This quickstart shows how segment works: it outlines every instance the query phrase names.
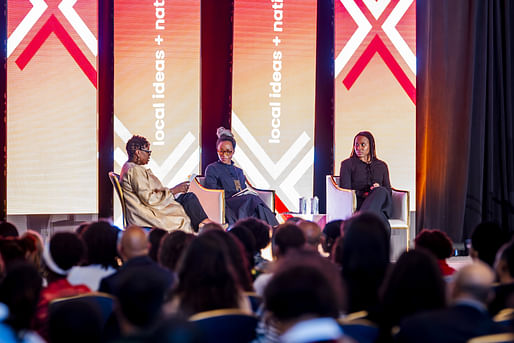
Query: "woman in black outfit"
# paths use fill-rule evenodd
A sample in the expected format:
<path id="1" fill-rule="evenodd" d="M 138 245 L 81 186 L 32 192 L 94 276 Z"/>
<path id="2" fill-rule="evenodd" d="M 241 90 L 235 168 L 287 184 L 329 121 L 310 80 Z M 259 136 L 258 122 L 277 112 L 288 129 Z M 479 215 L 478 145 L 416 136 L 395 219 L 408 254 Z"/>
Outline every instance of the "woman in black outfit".
<path id="1" fill-rule="evenodd" d="M 208 165 L 205 172 L 205 187 L 212 189 L 223 189 L 225 192 L 225 201 L 226 205 L 225 212 L 227 222 L 232 226 L 237 220 L 252 217 L 260 219 L 272 226 L 278 225 L 278 222 L 274 214 L 258 196 L 254 194 L 237 195 L 237 193 L 247 188 L 246 183 L 246 178 L 241 168 L 235 166 L 232 159 L 236 146 L 236 142 L 231 132 L 221 126 L 217 131 L 218 140 L 216 144 L 219 160 Z"/>
<path id="2" fill-rule="evenodd" d="M 391 188 L 387 164 L 376 157 L 375 143 L 373 135 L 367 131 L 362 131 L 357 134 L 354 139 L 354 143 L 350 157 L 341 162 L 340 173 L 340 187 L 342 188 L 355 190 L 357 199 L 357 210 L 363 212 L 373 212 L 381 217 L 390 230 L 390 226 L 388 220 L 392 214 L 392 209 Z"/>

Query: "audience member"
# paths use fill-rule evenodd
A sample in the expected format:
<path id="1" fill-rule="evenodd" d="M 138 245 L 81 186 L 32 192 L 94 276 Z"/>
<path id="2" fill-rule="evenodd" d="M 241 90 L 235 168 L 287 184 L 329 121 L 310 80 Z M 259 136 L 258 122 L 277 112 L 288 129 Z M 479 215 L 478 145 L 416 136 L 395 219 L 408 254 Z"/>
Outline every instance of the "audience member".
<path id="1" fill-rule="evenodd" d="M 102 318 L 98 308 L 89 303 L 81 302 L 64 302 L 51 311 L 49 318 L 48 328 L 49 338 L 48 342 L 55 343 L 84 343 L 101 342 L 102 332 Z"/>
<path id="2" fill-rule="evenodd" d="M 73 267 L 67 277 L 70 284 L 75 285 L 84 284 L 89 287 L 92 291 L 97 291 L 99 287 L 101 279 L 110 275 L 116 271 L 117 245 L 118 230 L 113 227 L 107 222 L 100 221 L 91 224 L 84 230 L 81 236 L 86 246 L 86 261 L 83 266 Z"/>
<path id="3" fill-rule="evenodd" d="M 278 226 L 274 232 L 272 238 L 272 248 L 273 256 L 277 261 L 285 257 L 289 253 L 303 248 L 306 243 L 306 238 L 301 229 L 295 224 L 286 223 Z M 273 269 L 268 272 L 258 276 L 254 283 L 254 289 L 259 296 L 264 296 L 264 290 L 273 275 Z"/>
<path id="4" fill-rule="evenodd" d="M 18 237 L 19 235 L 18 231 L 16 227 L 16 226 L 9 222 L 5 221 L 1 221 L 0 224 L 0 238 L 3 237 Z"/>
<path id="5" fill-rule="evenodd" d="M 293 251 L 304 247 L 306 242 L 306 238 L 302 230 L 298 226 L 293 224 L 285 223 L 286 224 L 279 225 L 275 231 L 272 237 L 272 248 L 273 256 L 278 259 L 286 255 L 289 251 Z"/>
<path id="6" fill-rule="evenodd" d="M 232 267 L 239 285 L 243 291 L 250 292 L 254 292 L 252 281 L 252 277 L 243 244 L 233 235 L 228 234 L 221 230 L 209 230 L 208 233 L 214 235 L 225 244 L 225 250 L 227 251 L 229 259 L 229 263 Z"/>
<path id="7" fill-rule="evenodd" d="M 119 304 L 119 311 L 117 311 L 118 320 L 122 337 L 130 338 L 126 340 L 138 342 L 149 337 L 155 329 L 159 321 L 162 317 L 162 308 L 167 290 L 168 286 L 163 281 L 162 275 L 143 265 L 139 265 L 125 270 L 120 276 L 118 286 L 117 297 Z M 148 260 L 152 261 L 149 257 Z"/>
<path id="8" fill-rule="evenodd" d="M 470 256 L 474 259 L 479 259 L 492 267 L 494 263 L 497 253 L 501 246 L 509 240 L 508 235 L 500 226 L 498 223 L 492 222 L 481 222 L 474 230 L 471 236 L 471 241 Z"/>
<path id="9" fill-rule="evenodd" d="M 42 338 L 35 332 L 30 330 L 31 324 L 35 313 L 38 300 L 42 286 L 42 279 L 35 267 L 27 262 L 23 261 L 18 261 L 12 263 L 0 287 L 0 302 L 6 304 L 9 310 L 8 316 L 3 323 L 7 326 L 3 329 L 11 329 L 19 342 L 44 342 Z"/>
<path id="10" fill-rule="evenodd" d="M 497 255 L 495 265 L 495 269 L 497 277 L 497 280 L 499 284 L 494 287 L 494 298 L 489 305 L 489 314 L 494 315 L 503 309 L 508 308 L 514 308 L 514 241 L 510 241 L 510 242 L 501 247 Z"/>
<path id="11" fill-rule="evenodd" d="M 256 273 L 261 273 L 265 271 L 268 265 L 269 261 L 262 257 L 262 250 L 266 248 L 270 244 L 271 240 L 270 235 L 271 227 L 265 222 L 256 218 L 250 217 L 236 222 L 236 225 L 241 225 L 249 229 L 253 235 L 255 239 L 255 249 L 256 251 L 253 258 L 254 266 Z"/>
<path id="12" fill-rule="evenodd" d="M 148 240 L 150 244 L 150 249 L 148 254 L 151 259 L 156 262 L 158 261 L 158 253 L 161 242 L 163 238 L 167 233 L 167 231 L 159 228 L 152 228 L 148 235 Z"/>
<path id="13" fill-rule="evenodd" d="M 381 289 L 381 307 L 379 315 L 380 336 L 380 342 L 388 342 L 392 341 L 391 332 L 392 328 L 400 324 L 401 320 L 416 313 L 429 310 L 441 309 L 445 307 L 446 303 L 446 284 L 439 269 L 436 259 L 428 252 L 426 252 L 421 249 L 416 249 L 402 254 L 388 274 Z"/>
<path id="14" fill-rule="evenodd" d="M 323 250 L 327 253 L 332 254 L 332 248 L 337 238 L 341 236 L 341 226 L 344 222 L 341 220 L 335 220 L 326 224 L 323 230 L 323 235 L 322 244 Z"/>
<path id="15" fill-rule="evenodd" d="M 46 269 L 47 281 L 48 285 L 42 290 L 37 306 L 36 314 L 33 323 L 33 327 L 43 338 L 48 339 L 48 306 L 51 301 L 58 298 L 68 297 L 90 292 L 90 289 L 85 285 L 71 285 L 66 278 L 67 275 L 72 267 L 78 265 L 85 253 L 85 246 L 83 242 L 75 233 L 69 232 L 58 232 L 52 236 L 48 245 L 43 254 L 43 259 Z"/>
<path id="16" fill-rule="evenodd" d="M 446 259 L 452 256 L 453 248 L 453 243 L 447 234 L 440 230 L 436 229 L 432 230 L 424 229 L 415 237 L 415 248 L 424 248 L 436 257 L 440 269 L 443 276 L 451 276 L 455 271 L 455 269 L 449 266 Z"/>
<path id="17" fill-rule="evenodd" d="M 376 215 L 372 213 L 361 213 L 353 217 L 345 222 L 343 243 L 342 248 L 342 260 L 339 262 L 342 267 L 342 277 L 347 286 L 348 304 L 348 312 L 367 311 L 369 315 L 369 319 L 373 320 L 374 314 L 378 306 L 378 290 L 384 278 L 386 272 L 389 266 L 390 253 L 389 232 L 382 220 Z"/>
<path id="18" fill-rule="evenodd" d="M 40 234 L 32 230 L 28 230 L 20 239 L 20 242 L 25 251 L 25 260 L 33 264 L 43 276 L 43 267 L 41 262 L 43 253 L 43 240 Z"/>
<path id="19" fill-rule="evenodd" d="M 176 230 L 165 235 L 161 242 L 160 247 L 158 253 L 158 261 L 160 265 L 168 269 L 172 272 L 176 272 L 177 268 L 178 262 L 186 248 L 194 238 L 194 235 L 180 230 Z"/>
<path id="20" fill-rule="evenodd" d="M 145 231 L 141 227 L 135 226 L 129 226 L 123 233 L 120 243 L 118 247 L 119 253 L 124 263 L 118 271 L 102 279 L 100 283 L 99 291 L 112 294 L 118 297 L 120 290 L 120 283 L 126 278 L 124 274 L 129 274 L 134 275 L 131 271 L 135 269 L 144 269 L 148 272 L 145 274 L 152 274 L 155 282 L 159 282 L 161 287 L 166 290 L 170 288 L 172 283 L 173 277 L 170 271 L 162 267 L 150 258 L 148 255 L 150 244 L 147 239 Z"/>
<path id="21" fill-rule="evenodd" d="M 344 298 L 343 293 L 343 287 L 336 268 L 329 262 L 317 254 L 311 252 L 303 253 L 297 253 L 293 252 L 281 261 L 277 269 L 265 290 L 264 297 L 265 309 L 270 315 L 271 322 L 280 334 L 280 342 L 288 343 L 315 342 L 341 342 L 343 338 L 343 333 L 336 320 L 342 310 Z"/>
<path id="22" fill-rule="evenodd" d="M 212 223 L 207 223 L 200 227 L 198 232 L 200 235 L 203 231 L 204 232 L 211 230 L 216 230 L 225 231 L 223 226 L 217 223 L 211 222 Z"/>
<path id="23" fill-rule="evenodd" d="M 14 237 L 10 236 L 12 237 L 0 238 L 0 254 L 2 255 L 2 259 L 6 269 L 8 269 L 11 264 L 18 261 L 25 261 L 25 257 L 26 253 L 23 245 L 18 237 Z"/>
<path id="24" fill-rule="evenodd" d="M 236 224 L 230 228 L 228 232 L 235 237 L 242 243 L 247 262 L 248 262 L 248 271 L 252 274 L 253 269 L 254 265 L 254 256 L 257 251 L 256 246 L 255 238 L 249 229 L 241 225 Z"/>
<path id="25" fill-rule="evenodd" d="M 489 266 L 477 260 L 475 263 L 463 267 L 456 273 L 454 281 L 450 285 L 450 296 L 452 304 L 449 308 L 417 314 L 406 319 L 401 325 L 400 330 L 396 337 L 396 342 L 434 343 L 467 342 L 470 338 L 478 336 L 499 333 L 506 330 L 491 319 L 487 311 L 486 305 L 491 293 L 491 288 L 494 281 L 494 274 Z"/>
<path id="26" fill-rule="evenodd" d="M 322 238 L 321 229 L 317 223 L 311 221 L 303 220 L 297 223 L 298 227 L 302 230 L 306 239 L 306 247 L 315 251 L 318 251 L 319 246 Z"/>
<path id="27" fill-rule="evenodd" d="M 225 245 L 218 236 L 217 231 L 201 233 L 192 241 L 186 250 L 178 268 L 178 286 L 174 291 L 172 301 L 167 307 L 168 312 L 175 313 L 188 317 L 199 312 L 225 308 L 240 308 L 251 313 L 248 301 L 243 295 L 242 290 L 239 285 Z"/>

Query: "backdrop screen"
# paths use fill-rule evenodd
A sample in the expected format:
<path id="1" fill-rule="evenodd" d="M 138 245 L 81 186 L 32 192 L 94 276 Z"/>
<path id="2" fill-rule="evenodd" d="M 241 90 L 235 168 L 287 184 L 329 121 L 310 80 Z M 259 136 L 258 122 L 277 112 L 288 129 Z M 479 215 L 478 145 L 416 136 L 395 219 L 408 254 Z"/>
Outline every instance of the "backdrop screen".
<path id="1" fill-rule="evenodd" d="M 416 147 L 415 130 L 416 106 L 416 4 L 414 0 L 394 0 L 382 1 L 360 0 L 335 0 L 335 91 L 336 103 L 335 126 L 336 133 L 335 162 L 335 174 L 339 174 L 339 163 L 350 155 L 353 143 L 353 138 L 357 132 L 365 130 L 373 132 L 376 142 L 377 156 L 388 163 L 392 187 L 411 191 L 411 199 L 415 199 L 415 151 Z M 415 201 L 410 201 L 411 209 L 415 209 Z"/>
<path id="2" fill-rule="evenodd" d="M 97 0 L 75 0 L 8 0 L 7 26 L 8 30 L 7 54 L 7 210 L 9 215 L 18 214 L 97 213 L 97 69 L 96 65 L 97 47 Z"/>
<path id="3" fill-rule="evenodd" d="M 199 173 L 199 139 L 200 115 L 199 111 L 200 67 L 200 0 L 147 1 L 135 0 L 117 0 L 114 4 L 114 47 L 115 68 L 114 72 L 115 152 L 115 170 L 119 172 L 123 164 L 127 159 L 125 143 L 134 134 L 142 135 L 150 141 L 152 153 L 148 166 L 164 185 L 172 186 L 187 179 L 188 174 Z M 119 220 L 121 213 L 120 208 L 115 207 L 115 218 Z"/>
<path id="4" fill-rule="evenodd" d="M 317 0 L 273 0 L 269 1 L 253 0 L 236 0 L 234 12 L 233 100 L 232 126 L 238 145 L 233 159 L 243 169 L 253 186 L 260 188 L 275 189 L 278 198 L 277 211 L 282 212 L 288 209 L 294 211 L 298 210 L 298 197 L 311 197 L 313 189 L 313 165 L 314 157 L 313 138 L 315 85 L 316 28 Z"/>

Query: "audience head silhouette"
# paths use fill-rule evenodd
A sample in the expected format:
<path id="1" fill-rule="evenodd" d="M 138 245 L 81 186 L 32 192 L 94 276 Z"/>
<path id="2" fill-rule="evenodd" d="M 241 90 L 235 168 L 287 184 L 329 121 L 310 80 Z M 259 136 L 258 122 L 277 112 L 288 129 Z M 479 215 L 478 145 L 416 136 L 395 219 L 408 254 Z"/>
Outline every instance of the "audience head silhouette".
<path id="1" fill-rule="evenodd" d="M 472 258 L 481 260 L 490 266 L 493 266 L 497 252 L 501 247 L 504 244 L 508 241 L 508 234 L 502 229 L 498 223 L 492 222 L 481 222 L 474 230 L 471 236 L 471 244 L 470 255 Z"/>
<path id="2" fill-rule="evenodd" d="M 130 226 L 123 232 L 119 246 L 119 252 L 124 261 L 128 260 L 135 257 L 148 255 L 149 249 L 149 243 L 147 239 L 146 234 L 142 228 L 137 226 Z"/>
<path id="3" fill-rule="evenodd" d="M 179 281 L 174 295 L 178 297 L 179 309 L 183 315 L 189 316 L 199 312 L 224 308 L 237 308 L 240 289 L 225 245 L 222 240 L 218 237 L 219 233 L 227 235 L 227 234 L 217 230 L 211 232 L 207 231 L 194 239 L 187 248 L 181 261 L 178 268 L 178 277 Z"/>
<path id="4" fill-rule="evenodd" d="M 101 265 L 105 268 L 109 266 L 116 266 L 117 248 L 117 237 L 118 231 L 107 222 L 100 221 L 91 224 L 84 230 L 81 236 L 86 245 L 87 251 L 86 265 L 91 265 L 96 264 Z"/>
<path id="5" fill-rule="evenodd" d="M 5 221 L 1 221 L 0 224 L 0 238 L 3 237 L 18 237 L 19 235 L 18 231 L 16 227 L 16 226 L 9 222 Z"/>
<path id="6" fill-rule="evenodd" d="M 455 279 L 452 285 L 451 294 L 452 301 L 465 300 L 472 300 L 487 304 L 491 296 L 492 286 L 495 280 L 495 276 L 491 268 L 486 264 L 477 260 L 474 263 L 463 267 L 456 273 Z"/>
<path id="7" fill-rule="evenodd" d="M 307 246 L 317 251 L 318 247 L 321 242 L 321 236 L 322 238 L 321 230 L 320 226 L 314 222 L 306 220 L 301 220 L 297 225 L 303 232 L 305 236 L 306 240 Z"/>
<path id="8" fill-rule="evenodd" d="M 338 261 L 342 267 L 342 276 L 347 285 L 348 293 L 349 311 L 352 312 L 364 310 L 370 311 L 378 305 L 378 290 L 382 282 L 389 264 L 390 254 L 390 245 L 387 228 L 381 219 L 377 216 L 371 213 L 362 213 L 353 217 L 345 222 L 341 261 Z"/>
<path id="9" fill-rule="evenodd" d="M 285 223 L 277 227 L 272 237 L 272 245 L 273 255 L 278 258 L 285 256 L 289 251 L 297 249 L 303 248 L 306 242 L 305 236 L 303 232 L 297 225 Z"/>

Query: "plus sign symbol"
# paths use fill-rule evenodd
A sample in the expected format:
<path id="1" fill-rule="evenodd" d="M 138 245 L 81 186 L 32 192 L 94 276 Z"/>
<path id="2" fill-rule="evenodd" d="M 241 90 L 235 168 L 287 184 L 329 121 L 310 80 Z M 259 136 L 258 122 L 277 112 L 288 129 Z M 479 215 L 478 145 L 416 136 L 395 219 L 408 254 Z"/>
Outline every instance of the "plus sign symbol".
<path id="1" fill-rule="evenodd" d="M 416 104 L 415 78 L 416 74 L 415 39 L 415 0 L 335 0 L 336 29 L 336 50 L 335 73 L 336 78 L 342 73 L 344 85 L 349 91 L 376 53 L 380 57 L 412 102 Z"/>
<path id="2" fill-rule="evenodd" d="M 77 44 L 65 27 L 65 25 L 76 32 L 83 41 L 92 55 L 97 57 L 97 39 L 82 19 L 74 8 L 78 0 L 16 0 L 16 6 L 20 6 L 19 2 L 25 2 L 30 9 L 19 23 L 15 24 L 14 30 L 10 33 L 7 43 L 7 58 L 11 55 L 28 35 L 32 37 L 15 61 L 16 65 L 22 70 L 27 66 L 52 33 L 55 35 L 63 46 L 68 52 L 96 89 L 97 85 L 97 71 L 86 55 Z"/>

